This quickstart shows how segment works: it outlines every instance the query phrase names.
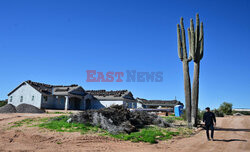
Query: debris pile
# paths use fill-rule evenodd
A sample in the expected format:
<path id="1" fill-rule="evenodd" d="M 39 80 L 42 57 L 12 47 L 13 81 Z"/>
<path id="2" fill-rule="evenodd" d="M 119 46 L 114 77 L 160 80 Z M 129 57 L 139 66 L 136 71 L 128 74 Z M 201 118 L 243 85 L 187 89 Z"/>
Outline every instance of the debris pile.
<path id="1" fill-rule="evenodd" d="M 144 111 L 132 111 L 132 112 L 126 109 L 119 105 L 114 105 L 110 107 L 97 110 L 89 110 L 74 114 L 71 115 L 70 118 L 72 122 L 84 123 L 88 123 L 97 126 L 99 126 L 104 129 L 113 134 L 122 133 L 130 133 L 138 130 L 138 129 L 143 127 L 147 125 L 156 125 L 162 127 L 168 127 L 172 125 L 168 123 L 164 120 L 158 116 L 153 114 L 150 114 Z"/>
<path id="2" fill-rule="evenodd" d="M 0 108 L 0 113 L 16 113 L 16 109 L 14 105 L 10 104 L 7 104 L 1 107 Z"/>
<path id="3" fill-rule="evenodd" d="M 44 113 L 44 111 L 32 105 L 28 104 L 21 104 L 16 107 L 16 112 L 19 113 Z"/>

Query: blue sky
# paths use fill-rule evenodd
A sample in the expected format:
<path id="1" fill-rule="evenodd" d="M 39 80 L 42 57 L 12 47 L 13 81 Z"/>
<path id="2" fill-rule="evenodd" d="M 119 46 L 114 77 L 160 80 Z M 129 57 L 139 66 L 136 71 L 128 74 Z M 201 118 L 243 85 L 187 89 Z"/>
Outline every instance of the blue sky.
<path id="1" fill-rule="evenodd" d="M 135 97 L 150 99 L 177 99 L 184 102 L 184 96 L 182 64 L 177 55 L 177 42 L 176 25 L 183 15 L 186 29 L 189 25 L 189 18 L 195 18 L 196 13 L 200 13 L 200 20 L 204 22 L 204 28 L 205 44 L 204 57 L 201 62 L 200 77 L 200 90 L 199 107 L 203 109 L 207 106 L 217 108 L 223 101 L 232 102 L 235 108 L 250 108 L 250 65 L 249 61 L 250 55 L 250 2 L 246 0 L 233 1 L 227 0 L 194 1 L 178 0 L 160 0 L 156 1 L 150 0 L 91 0 L 87 1 L 81 0 L 41 0 L 31 1 L 25 0 L 19 1 L 8 0 L 0 2 L 0 75 L 0 99 L 6 99 L 8 93 L 23 81 L 30 80 L 52 84 L 80 84 L 86 89 L 105 89 L 109 90 L 126 89 L 131 90 Z M 86 70 L 124 72 L 128 70 L 135 70 L 139 72 L 163 72 L 163 82 L 116 82 L 96 83 L 86 82 Z M 193 62 L 190 66 L 191 82 L 193 71 Z"/>

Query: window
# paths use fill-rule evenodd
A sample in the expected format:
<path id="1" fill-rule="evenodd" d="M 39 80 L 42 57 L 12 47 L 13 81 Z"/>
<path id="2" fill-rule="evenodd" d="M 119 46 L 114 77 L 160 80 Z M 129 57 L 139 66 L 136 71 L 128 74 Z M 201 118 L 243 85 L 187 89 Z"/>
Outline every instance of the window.
<path id="1" fill-rule="evenodd" d="M 128 104 L 128 108 L 132 108 L 132 103 L 130 101 Z"/>
<path id="2" fill-rule="evenodd" d="M 132 109 L 133 108 L 137 108 L 137 103 L 135 102 L 134 101 Z"/>
<path id="3" fill-rule="evenodd" d="M 34 94 L 32 97 L 32 101 L 34 101 Z"/>
<path id="4" fill-rule="evenodd" d="M 48 99 L 48 97 L 46 96 L 44 96 L 44 101 L 47 101 Z"/>
<path id="5" fill-rule="evenodd" d="M 13 99 L 12 95 L 10 98 L 10 102 L 12 102 L 12 97 Z"/>
<path id="6" fill-rule="evenodd" d="M 20 97 L 20 102 L 23 102 L 23 96 Z"/>

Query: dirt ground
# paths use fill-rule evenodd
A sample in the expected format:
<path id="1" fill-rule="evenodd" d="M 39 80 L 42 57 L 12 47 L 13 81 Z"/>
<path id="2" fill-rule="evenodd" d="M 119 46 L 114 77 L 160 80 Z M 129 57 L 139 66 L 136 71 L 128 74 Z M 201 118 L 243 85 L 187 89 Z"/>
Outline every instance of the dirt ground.
<path id="1" fill-rule="evenodd" d="M 9 123 L 21 120 L 27 118 L 57 116 L 54 114 L 0 114 L 0 151 L 37 151 L 41 152 L 54 151 L 89 151 L 126 152 L 134 151 L 132 152 L 164 152 L 168 151 L 175 152 L 189 152 L 193 151 L 202 152 L 245 152 L 250 151 L 250 116 L 233 116 L 221 118 L 217 118 L 217 124 L 215 134 L 216 141 L 208 141 L 207 142 L 204 129 L 192 137 L 179 139 L 174 139 L 166 141 L 162 141 L 157 144 L 141 143 L 134 143 L 127 141 L 121 141 L 113 138 L 90 135 L 82 135 L 79 133 L 60 133 L 34 127 L 23 127 L 8 129 L 10 125 Z"/>

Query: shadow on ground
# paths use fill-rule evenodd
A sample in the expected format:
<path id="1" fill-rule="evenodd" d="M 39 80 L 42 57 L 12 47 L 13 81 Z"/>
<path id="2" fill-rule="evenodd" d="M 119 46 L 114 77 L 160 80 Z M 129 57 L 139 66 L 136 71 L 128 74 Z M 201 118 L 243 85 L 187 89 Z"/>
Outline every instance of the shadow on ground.
<path id="1" fill-rule="evenodd" d="M 242 129 L 228 128 L 221 128 L 215 127 L 215 130 L 218 131 L 237 131 L 250 132 L 250 129 Z"/>
<path id="2" fill-rule="evenodd" d="M 247 142 L 247 140 L 237 139 L 214 139 L 214 141 L 218 141 L 229 142 L 238 141 Z"/>

